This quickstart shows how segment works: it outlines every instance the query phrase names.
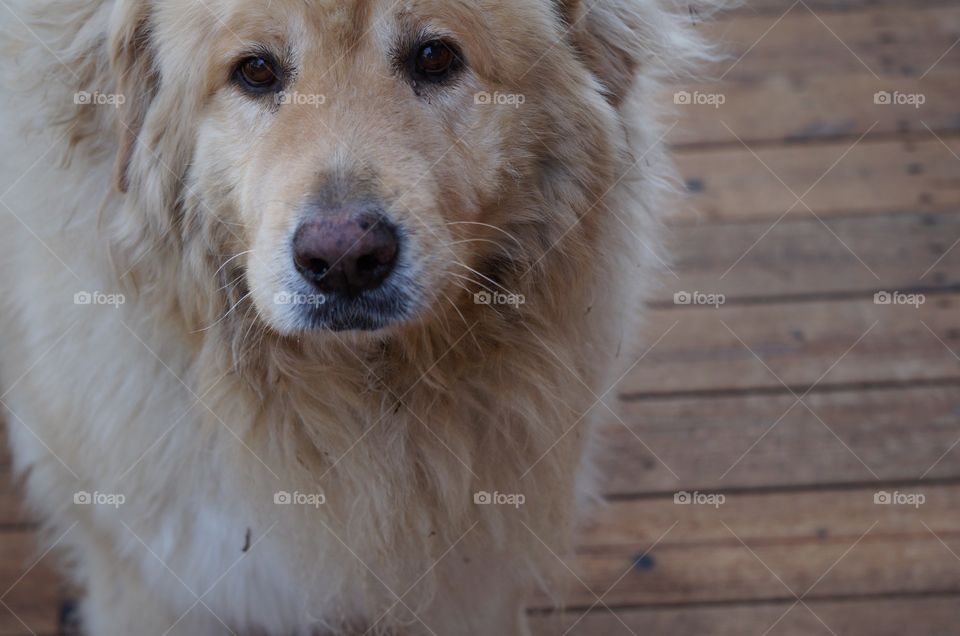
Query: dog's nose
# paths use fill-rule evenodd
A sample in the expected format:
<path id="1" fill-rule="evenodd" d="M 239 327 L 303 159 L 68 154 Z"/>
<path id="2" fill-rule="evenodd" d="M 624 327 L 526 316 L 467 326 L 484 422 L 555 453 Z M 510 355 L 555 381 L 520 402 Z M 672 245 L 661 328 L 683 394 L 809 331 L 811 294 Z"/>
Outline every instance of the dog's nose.
<path id="1" fill-rule="evenodd" d="M 378 288 L 394 269 L 398 253 L 398 242 L 396 228 L 380 214 L 364 212 L 352 216 L 327 218 L 323 217 L 313 217 L 303 222 L 294 236 L 293 247 L 294 262 L 297 270 L 323 292 L 344 294 L 354 296 L 361 292 Z"/>

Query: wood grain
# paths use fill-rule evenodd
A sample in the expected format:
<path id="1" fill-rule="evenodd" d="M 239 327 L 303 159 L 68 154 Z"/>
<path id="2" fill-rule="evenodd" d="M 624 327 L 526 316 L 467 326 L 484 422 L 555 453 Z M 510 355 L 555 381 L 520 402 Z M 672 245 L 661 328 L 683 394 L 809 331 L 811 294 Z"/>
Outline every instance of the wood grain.
<path id="1" fill-rule="evenodd" d="M 724 294 L 728 300 L 785 298 L 818 295 L 850 295 L 882 289 L 897 290 L 959 288 L 960 284 L 960 248 L 949 249 L 960 237 L 960 214 L 951 213 L 893 214 L 884 216 L 832 218 L 821 222 L 808 214 L 786 220 L 772 227 L 768 221 L 731 224 L 705 224 L 674 228 L 669 238 L 672 261 L 654 302 L 671 304 L 674 293 L 699 291 Z"/>
<path id="2" fill-rule="evenodd" d="M 688 197 L 675 221 L 689 223 L 697 222 L 791 218 L 814 220 L 833 216 L 901 212 L 951 211 L 960 207 L 960 139 L 944 137 L 938 139 L 929 134 L 916 140 L 875 140 L 868 138 L 857 144 L 852 140 L 811 145 L 747 148 L 742 145 L 677 153 L 678 168 L 688 190 Z M 801 196 L 809 210 L 796 200 Z"/>
<path id="3" fill-rule="evenodd" d="M 960 384 L 934 387 L 908 387 L 811 393 L 805 400 L 809 410 L 788 394 L 658 399 L 621 403 L 621 422 L 609 417 L 604 422 L 598 459 L 603 476 L 602 491 L 616 495 L 675 491 L 681 488 L 718 489 L 797 487 L 809 488 L 883 480 L 952 479 L 960 475 Z"/>
<path id="4" fill-rule="evenodd" d="M 35 534 L 29 531 L 8 531 L 2 531 L 0 539 L 0 600 L 0 634 L 6 635 L 41 634 L 52 634 L 56 632 L 58 607 L 61 596 L 59 581 L 53 570 L 51 554 L 37 561 L 45 549 L 39 549 Z"/>
<path id="5" fill-rule="evenodd" d="M 616 617 L 602 607 L 580 620 L 581 612 L 533 617 L 534 633 L 538 636 L 556 636 L 562 634 L 573 636 L 670 636 L 685 635 L 708 636 L 737 636 L 766 634 L 770 636 L 869 636 L 940 635 L 955 634 L 960 597 L 946 596 L 931 598 L 904 598 L 858 599 L 846 601 L 809 601 L 806 607 L 789 602 L 780 602 L 742 605 L 677 607 L 642 609 L 619 609 Z"/>
<path id="6" fill-rule="evenodd" d="M 784 383 L 795 391 L 818 385 L 824 387 L 854 383 L 948 380 L 960 379 L 960 330 L 955 319 L 960 311 L 960 296 L 953 294 L 930 296 L 922 306 L 874 304 L 874 298 L 712 308 L 688 307 L 652 310 L 644 331 L 649 352 L 624 353 L 633 369 L 615 386 L 621 396 L 759 389 L 784 390 Z"/>
<path id="7" fill-rule="evenodd" d="M 595 525 L 588 529 L 572 567 L 579 577 L 571 579 L 567 605 L 588 608 L 599 594 L 610 605 L 794 600 L 794 594 L 810 599 L 895 594 L 960 593 L 960 559 L 955 554 L 960 548 L 960 518 L 955 513 L 960 500 L 960 486 L 931 487 L 914 485 L 899 492 L 925 495 L 925 503 L 919 507 L 874 504 L 875 488 L 815 493 L 777 493 L 766 495 L 728 495 L 722 506 L 675 505 L 672 499 L 615 503 L 597 516 Z"/>

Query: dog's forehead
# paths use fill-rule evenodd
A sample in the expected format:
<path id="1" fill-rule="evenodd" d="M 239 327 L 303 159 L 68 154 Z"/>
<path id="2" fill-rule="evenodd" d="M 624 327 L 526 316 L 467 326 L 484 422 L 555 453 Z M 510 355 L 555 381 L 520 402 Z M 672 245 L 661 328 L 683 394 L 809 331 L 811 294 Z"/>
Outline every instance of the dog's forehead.
<path id="1" fill-rule="evenodd" d="M 451 27 L 466 26 L 461 21 L 493 23 L 529 17 L 534 13 L 541 14 L 561 0 L 509 0 L 482 3 L 475 0 L 275 0 L 266 3 L 261 0 L 208 0 L 201 4 L 193 0 L 172 0 L 177 4 L 194 9 L 198 3 L 208 10 L 219 26 L 230 28 L 246 26 L 271 25 L 274 29 L 282 22 L 302 22 L 302 26 L 310 27 L 319 32 L 341 31 L 359 35 L 381 31 L 397 22 L 410 21 L 437 22 Z"/>

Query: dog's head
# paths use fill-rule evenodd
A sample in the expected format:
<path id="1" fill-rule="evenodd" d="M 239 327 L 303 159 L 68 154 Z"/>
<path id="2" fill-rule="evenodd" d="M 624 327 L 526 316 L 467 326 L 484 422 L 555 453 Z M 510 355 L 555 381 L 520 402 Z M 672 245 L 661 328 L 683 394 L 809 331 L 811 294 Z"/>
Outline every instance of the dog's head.
<path id="1" fill-rule="evenodd" d="M 232 291 L 253 301 L 257 315 L 279 333 L 289 334 L 311 329 L 376 330 L 474 303 L 476 292 L 508 297 L 520 280 L 561 238 L 587 236 L 592 223 L 580 221 L 617 181 L 625 144 L 618 108 L 656 33 L 656 25 L 645 25 L 640 9 L 653 1 L 603 0 L 586 9 L 578 0 L 514 0 L 498 2 L 451 0 L 203 0 L 128 0 L 117 4 L 112 20 L 113 71 L 125 100 L 119 111 L 121 139 L 117 169 L 119 189 L 155 215 L 153 223 L 197 254 L 205 254 L 210 297 Z"/>

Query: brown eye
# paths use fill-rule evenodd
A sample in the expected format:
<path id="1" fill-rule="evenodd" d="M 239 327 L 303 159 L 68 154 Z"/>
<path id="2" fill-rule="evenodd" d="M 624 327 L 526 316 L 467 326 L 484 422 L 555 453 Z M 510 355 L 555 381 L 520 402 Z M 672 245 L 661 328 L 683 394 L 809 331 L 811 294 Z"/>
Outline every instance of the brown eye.
<path id="1" fill-rule="evenodd" d="M 279 88 L 279 79 L 272 64 L 266 59 L 262 57 L 251 57 L 241 62 L 238 67 L 237 72 L 238 78 L 249 88 L 255 91 L 267 91 Z"/>
<path id="2" fill-rule="evenodd" d="M 416 58 L 416 69 L 418 73 L 436 79 L 445 75 L 453 69 L 457 59 L 455 52 L 446 44 L 438 40 L 427 43 L 420 48 Z"/>

